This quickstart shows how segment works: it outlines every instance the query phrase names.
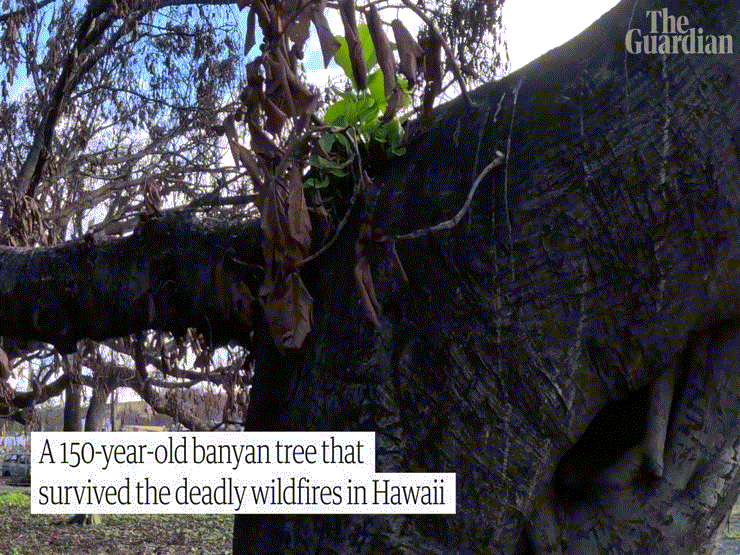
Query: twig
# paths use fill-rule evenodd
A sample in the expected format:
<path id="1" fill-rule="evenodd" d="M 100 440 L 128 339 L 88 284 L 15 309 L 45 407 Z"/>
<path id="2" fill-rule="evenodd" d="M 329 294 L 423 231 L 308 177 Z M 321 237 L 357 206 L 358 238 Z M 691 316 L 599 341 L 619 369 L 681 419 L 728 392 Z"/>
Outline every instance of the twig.
<path id="1" fill-rule="evenodd" d="M 185 206 L 182 210 L 186 210 L 190 211 L 197 210 L 201 210 L 206 211 L 218 206 L 227 206 L 248 204 L 257 202 L 259 194 L 248 194 L 223 197 L 219 197 L 217 191 L 213 191 L 195 199 Z"/>
<path id="2" fill-rule="evenodd" d="M 395 240 L 412 239 L 427 235 L 440 230 L 451 229 L 457 225 L 466 213 L 471 203 L 473 196 L 479 185 L 487 174 L 494 168 L 503 162 L 504 156 L 500 151 L 496 151 L 496 158 L 483 169 L 474 182 L 472 186 L 465 202 L 457 214 L 453 218 L 437 224 L 431 227 L 421 229 L 395 237 Z"/>
<path id="3" fill-rule="evenodd" d="M 469 95 L 458 64 L 448 44 L 435 24 L 419 7 L 410 0 L 402 0 L 403 4 L 408 8 L 415 12 L 418 17 L 429 27 L 430 31 L 438 37 L 444 49 L 451 66 L 455 79 L 460 83 L 461 92 L 468 110 L 472 109 L 474 105 Z"/>

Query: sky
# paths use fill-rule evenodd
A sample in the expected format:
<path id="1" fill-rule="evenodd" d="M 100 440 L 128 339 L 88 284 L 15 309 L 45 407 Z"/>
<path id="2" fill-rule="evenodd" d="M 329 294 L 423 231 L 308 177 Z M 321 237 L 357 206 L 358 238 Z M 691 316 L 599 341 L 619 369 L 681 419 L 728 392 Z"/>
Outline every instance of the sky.
<path id="1" fill-rule="evenodd" d="M 618 0 L 507 0 L 504 7 L 503 20 L 505 26 L 512 71 L 567 41 L 581 32 L 602 15 L 618 3 Z M 333 63 L 324 69 L 318 42 L 313 32 L 306 48 L 306 66 L 310 74 L 309 78 L 316 85 L 322 87 L 326 84 L 328 77 L 342 74 L 341 69 Z M 341 22 L 334 10 L 327 10 L 328 19 L 335 34 L 344 34 Z M 420 22 L 412 15 L 408 21 L 404 15 L 404 24 L 413 31 Z"/>
<path id="2" fill-rule="evenodd" d="M 512 71 L 567 41 L 581 32 L 602 15 L 619 2 L 614 0 L 507 0 L 503 13 L 503 21 L 505 26 Z"/>

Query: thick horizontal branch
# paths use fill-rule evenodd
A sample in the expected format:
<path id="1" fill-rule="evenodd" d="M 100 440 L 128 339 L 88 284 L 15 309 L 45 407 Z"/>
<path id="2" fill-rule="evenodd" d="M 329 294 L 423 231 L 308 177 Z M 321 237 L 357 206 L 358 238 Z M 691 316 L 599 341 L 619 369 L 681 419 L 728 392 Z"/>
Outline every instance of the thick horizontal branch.
<path id="1" fill-rule="evenodd" d="M 77 340 L 85 337 L 97 340 L 123 336 L 145 329 L 168 330 L 181 337 L 189 327 L 197 328 L 213 345 L 244 337 L 245 325 L 222 315 L 215 282 L 216 265 L 223 264 L 226 252 L 232 250 L 239 259 L 258 266 L 262 259 L 260 226 L 258 221 L 230 224 L 205 224 L 182 212 L 169 212 L 141 223 L 130 236 L 100 241 L 85 240 L 48 248 L 24 249 L 0 248 L 0 335 L 38 340 L 53 344 L 62 353 L 75 352 Z M 228 271 L 245 283 L 255 294 L 261 277 L 254 274 L 249 265 L 230 265 Z"/>

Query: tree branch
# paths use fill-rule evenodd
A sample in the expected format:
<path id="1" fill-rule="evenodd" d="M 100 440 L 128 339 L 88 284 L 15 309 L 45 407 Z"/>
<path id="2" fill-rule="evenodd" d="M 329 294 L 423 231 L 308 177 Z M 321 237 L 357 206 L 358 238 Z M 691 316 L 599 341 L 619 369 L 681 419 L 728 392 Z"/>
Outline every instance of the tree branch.
<path id="1" fill-rule="evenodd" d="M 249 331 L 232 317 L 222 314 L 213 281 L 216 267 L 228 249 L 232 249 L 248 264 L 258 264 L 262 261 L 261 232 L 258 220 L 231 224 L 198 222 L 185 213 L 167 212 L 161 216 L 142 222 L 130 236 L 94 242 L 89 239 L 48 248 L 28 249 L 0 248 L 0 335 L 34 339 L 53 344 L 61 353 L 75 352 L 78 339 L 86 337 L 99 341 L 107 338 L 125 336 L 144 329 L 155 328 L 183 335 L 188 327 L 197 328 L 218 344 L 243 337 Z M 254 290 L 258 287 L 252 272 L 235 268 L 236 277 Z"/>

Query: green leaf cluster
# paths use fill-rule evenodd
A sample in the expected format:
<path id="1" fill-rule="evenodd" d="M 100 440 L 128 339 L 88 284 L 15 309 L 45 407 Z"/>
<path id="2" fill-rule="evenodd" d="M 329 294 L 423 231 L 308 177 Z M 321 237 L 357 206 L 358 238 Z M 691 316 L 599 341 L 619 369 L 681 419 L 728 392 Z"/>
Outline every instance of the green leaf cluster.
<path id="1" fill-rule="evenodd" d="M 346 39 L 340 35 L 336 37 L 341 46 L 335 55 L 335 60 L 342 69 L 353 87 L 343 92 L 338 92 L 339 99 L 328 107 L 324 115 L 324 123 L 328 126 L 353 130 L 355 138 L 366 148 L 372 143 L 379 145 L 387 158 L 404 155 L 406 151 L 403 142 L 403 115 L 384 122 L 381 117 L 387 108 L 388 100 L 385 95 L 383 72 L 378 66 L 374 47 L 366 24 L 360 24 L 358 30 L 368 71 L 368 88 L 363 91 L 355 92 L 355 82 Z M 334 152 L 343 161 L 339 162 L 318 156 L 311 156 L 308 163 L 319 171 L 304 181 L 307 187 L 326 188 L 330 183 L 330 176 L 343 178 L 347 175 L 347 168 L 355 155 L 344 132 L 325 133 L 321 139 L 322 149 L 327 153 Z M 397 78 L 398 83 L 403 93 L 402 106 L 407 107 L 410 103 L 407 79 Z"/>

